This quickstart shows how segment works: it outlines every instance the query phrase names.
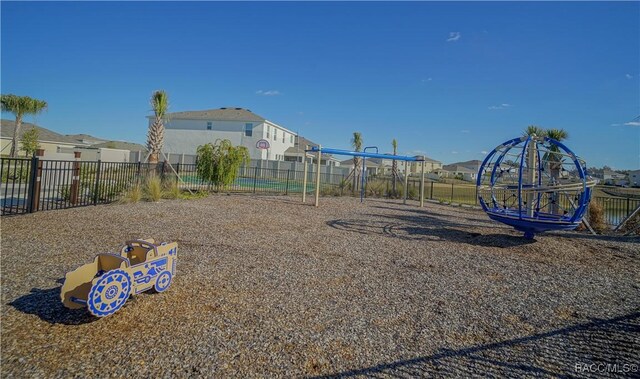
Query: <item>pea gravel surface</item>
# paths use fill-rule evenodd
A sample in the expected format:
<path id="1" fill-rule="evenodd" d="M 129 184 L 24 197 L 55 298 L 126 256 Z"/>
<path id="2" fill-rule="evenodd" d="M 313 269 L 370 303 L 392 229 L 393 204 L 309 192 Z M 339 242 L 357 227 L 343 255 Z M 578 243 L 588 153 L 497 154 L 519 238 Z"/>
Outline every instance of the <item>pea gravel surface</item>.
<path id="1" fill-rule="evenodd" d="M 429 203 L 423 208 L 390 200 L 366 200 L 363 205 L 355 198 L 322 198 L 318 209 L 295 198 L 276 196 L 214 195 L 203 199 L 87 207 L 2 218 L 1 285 L 1 377 L 371 377 L 467 377 L 477 375 L 520 377 L 570 377 L 637 376 L 640 354 L 640 239 L 569 232 L 544 234 L 529 242 L 518 233 L 487 218 L 481 211 Z M 179 242 L 177 273 L 170 288 L 162 294 L 145 293 L 133 297 L 114 315 L 96 320 L 84 310 L 69 311 L 60 304 L 59 294 L 65 273 L 91 260 L 99 252 L 116 251 L 126 239 L 145 238 Z"/>

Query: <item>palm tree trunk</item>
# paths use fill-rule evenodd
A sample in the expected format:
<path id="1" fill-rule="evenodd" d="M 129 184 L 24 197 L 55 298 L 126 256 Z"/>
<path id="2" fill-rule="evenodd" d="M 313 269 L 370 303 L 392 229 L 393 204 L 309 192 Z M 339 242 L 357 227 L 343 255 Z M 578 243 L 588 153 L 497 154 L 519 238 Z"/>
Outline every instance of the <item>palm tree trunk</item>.
<path id="1" fill-rule="evenodd" d="M 161 152 L 164 134 L 164 127 L 161 119 L 156 119 L 149 130 L 148 135 L 148 148 L 150 153 L 148 161 L 152 168 L 155 168 L 155 166 L 159 161 L 159 156 L 160 152 Z"/>
<path id="2" fill-rule="evenodd" d="M 16 123 L 14 132 L 12 140 L 12 146 L 10 152 L 10 157 L 15 158 L 17 158 L 18 148 L 18 138 L 19 138 L 22 121 L 22 117 L 20 116 L 16 116 Z"/>
<path id="3" fill-rule="evenodd" d="M 553 184 L 554 185 L 558 185 L 560 176 L 561 163 L 553 160 L 550 163 L 550 172 Z M 557 194 L 557 192 L 555 192 L 550 195 L 552 196 L 551 211 L 552 214 L 560 214 L 560 208 L 558 202 L 560 199 Z"/>
<path id="4" fill-rule="evenodd" d="M 358 157 L 354 157 L 353 161 L 354 163 L 353 175 L 353 179 L 352 192 L 355 194 L 358 189 L 359 179 L 359 167 L 360 161 Z"/>

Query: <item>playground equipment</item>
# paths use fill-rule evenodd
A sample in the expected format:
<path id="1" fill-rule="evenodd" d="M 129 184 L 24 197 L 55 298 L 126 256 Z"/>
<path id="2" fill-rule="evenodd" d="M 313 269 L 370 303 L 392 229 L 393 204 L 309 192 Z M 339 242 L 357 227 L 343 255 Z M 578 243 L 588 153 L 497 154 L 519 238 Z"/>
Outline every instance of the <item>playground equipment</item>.
<path id="1" fill-rule="evenodd" d="M 137 294 L 153 288 L 158 292 L 163 292 L 170 286 L 175 270 L 177 255 L 177 243 L 167 243 L 155 244 L 153 239 L 127 241 L 119 254 L 111 253 L 99 253 L 92 262 L 84 265 L 66 274 L 64 284 L 61 290 L 61 300 L 67 308 L 76 309 L 87 307 L 90 313 L 99 318 L 113 314 L 123 306 L 131 294 Z"/>
<path id="2" fill-rule="evenodd" d="M 307 146 L 306 152 L 317 153 L 316 164 L 315 199 L 315 206 L 319 207 L 320 181 L 321 176 L 320 172 L 322 153 L 330 154 L 350 156 L 363 158 L 362 163 L 362 168 L 361 203 L 364 198 L 364 186 L 366 170 L 366 158 L 374 158 L 405 161 L 404 190 L 404 203 L 406 204 L 408 193 L 408 173 L 409 171 L 408 162 L 422 162 L 421 167 L 421 171 L 422 177 L 420 189 L 420 207 L 424 207 L 424 188 L 425 174 L 424 157 L 416 156 L 417 157 L 385 154 L 378 154 L 378 148 L 374 146 L 366 147 L 363 152 L 342 150 L 338 149 L 324 148 L 320 146 L 314 146 L 310 148 Z M 303 181 L 303 196 L 302 201 L 306 202 L 307 174 L 307 163 L 305 158 Z M 367 152 L 368 149 L 375 149 L 376 153 Z"/>
<path id="3" fill-rule="evenodd" d="M 532 135 L 512 139 L 503 143 L 488 154 L 479 170 L 477 181 L 477 191 L 480 204 L 491 219 L 507 224 L 524 233 L 525 238 L 531 239 L 538 233 L 546 231 L 575 229 L 581 222 L 591 197 L 591 190 L 595 183 L 587 177 L 586 163 L 574 154 L 570 149 L 560 142 L 550 138 Z"/>

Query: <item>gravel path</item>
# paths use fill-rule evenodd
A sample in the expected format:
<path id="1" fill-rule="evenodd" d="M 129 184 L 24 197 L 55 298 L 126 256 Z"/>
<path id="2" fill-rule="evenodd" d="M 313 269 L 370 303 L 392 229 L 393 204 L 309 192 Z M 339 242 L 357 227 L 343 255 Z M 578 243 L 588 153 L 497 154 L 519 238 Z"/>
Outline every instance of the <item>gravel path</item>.
<path id="1" fill-rule="evenodd" d="M 531 244 L 510 229 L 491 221 L 480 211 L 428 203 L 423 209 L 388 200 L 367 200 L 363 205 L 353 198 L 323 198 L 319 209 L 289 197 L 217 195 L 203 199 L 77 208 L 2 219 L 2 358 L 1 377 L 199 377 L 384 376 L 468 376 L 480 373 L 515 376 L 601 376 L 596 372 L 575 372 L 576 363 L 640 364 L 640 238 L 593 237 L 578 233 L 545 234 Z M 144 294 L 132 297 L 121 311 L 104 319 L 92 319 L 84 310 L 68 311 L 58 301 L 63 274 L 91 260 L 96 253 L 115 250 L 127 239 L 140 237 L 179 242 L 178 272 L 170 289 L 162 294 Z"/>

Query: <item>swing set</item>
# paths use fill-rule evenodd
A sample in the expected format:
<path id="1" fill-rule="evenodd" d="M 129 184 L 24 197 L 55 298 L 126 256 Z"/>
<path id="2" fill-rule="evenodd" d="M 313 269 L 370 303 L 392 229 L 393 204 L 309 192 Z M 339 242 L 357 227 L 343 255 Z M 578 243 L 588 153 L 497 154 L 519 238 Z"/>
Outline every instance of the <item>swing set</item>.
<path id="1" fill-rule="evenodd" d="M 319 202 L 321 174 L 320 170 L 322 154 L 328 154 L 358 157 L 362 158 L 362 170 L 360 194 L 361 203 L 364 201 L 365 193 L 366 158 L 373 158 L 403 161 L 405 165 L 404 182 L 404 192 L 403 201 L 406 205 L 408 196 L 408 182 L 409 162 L 421 162 L 420 208 L 424 206 L 425 161 L 425 156 L 413 157 L 378 153 L 378 148 L 374 146 L 366 147 L 363 152 L 326 148 L 322 148 L 320 145 L 311 147 L 307 146 L 305 152 L 313 153 L 317 154 L 316 161 L 315 200 L 315 206 L 319 207 Z M 306 191 L 307 185 L 308 163 L 305 155 L 304 162 L 303 194 L 302 203 L 306 202 Z M 375 153 L 366 151 L 375 149 Z M 352 173 L 355 173 L 355 167 Z"/>

